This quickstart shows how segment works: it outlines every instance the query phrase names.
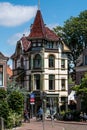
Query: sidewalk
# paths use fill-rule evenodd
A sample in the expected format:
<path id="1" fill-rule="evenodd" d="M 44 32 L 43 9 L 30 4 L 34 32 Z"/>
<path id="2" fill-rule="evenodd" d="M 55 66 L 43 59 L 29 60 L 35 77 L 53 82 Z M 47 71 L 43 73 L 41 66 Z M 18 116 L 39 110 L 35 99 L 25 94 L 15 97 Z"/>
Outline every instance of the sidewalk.
<path id="1" fill-rule="evenodd" d="M 44 121 L 44 123 L 41 121 L 36 121 L 36 118 L 34 118 L 30 120 L 30 123 L 23 123 L 21 127 L 18 127 L 12 130 L 63 130 L 65 129 L 61 126 L 57 125 L 54 124 L 58 122 L 58 123 L 71 124 L 76 124 L 83 125 L 87 125 L 87 122 L 81 122 L 67 121 L 61 121 L 55 120 L 57 121 L 52 121 L 49 119 Z"/>
<path id="2" fill-rule="evenodd" d="M 45 120 L 44 123 L 41 121 L 36 121 L 36 119 L 34 118 L 30 120 L 30 123 L 23 123 L 21 127 L 18 127 L 13 130 L 64 130 L 64 128 L 60 126 L 55 126 L 54 123 L 55 121 L 48 120 L 50 121 Z"/>

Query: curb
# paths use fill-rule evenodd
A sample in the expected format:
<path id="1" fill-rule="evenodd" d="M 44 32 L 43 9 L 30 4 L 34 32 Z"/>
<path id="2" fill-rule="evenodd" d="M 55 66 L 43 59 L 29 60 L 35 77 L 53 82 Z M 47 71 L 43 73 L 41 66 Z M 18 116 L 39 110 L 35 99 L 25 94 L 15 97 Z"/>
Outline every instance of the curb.
<path id="1" fill-rule="evenodd" d="M 69 121 L 71 122 L 67 121 L 60 121 L 56 120 L 55 122 L 59 123 L 70 124 L 83 125 L 87 125 L 87 122 L 75 122 Z"/>
<path id="2" fill-rule="evenodd" d="M 87 125 L 87 122 L 81 122 L 69 121 L 64 121 L 56 120 L 52 120 L 55 121 L 57 123 L 58 123 L 70 124 L 83 125 Z M 45 121 L 51 121 L 51 119 L 45 119 Z"/>

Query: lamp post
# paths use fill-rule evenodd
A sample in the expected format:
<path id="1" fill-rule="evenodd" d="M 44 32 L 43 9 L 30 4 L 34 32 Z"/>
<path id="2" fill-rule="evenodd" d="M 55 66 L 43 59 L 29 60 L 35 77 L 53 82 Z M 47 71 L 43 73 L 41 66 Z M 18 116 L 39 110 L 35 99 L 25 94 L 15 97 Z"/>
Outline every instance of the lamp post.
<path id="1" fill-rule="evenodd" d="M 59 71 L 59 65 L 60 53 L 60 40 L 59 38 L 58 46 L 58 90 L 60 90 L 59 85 L 60 87 L 60 83 L 59 82 L 60 82 Z M 60 114 L 60 99 L 58 99 L 58 110 Z"/>
<path id="2" fill-rule="evenodd" d="M 45 97 L 46 99 L 46 94 L 43 90 L 41 93 L 40 91 L 40 97 L 42 101 L 42 105 L 43 113 L 43 117 L 42 121 L 43 125 L 43 130 L 45 130 L 45 123 L 44 125 L 45 117 L 45 106 L 46 102 Z"/>
<path id="3" fill-rule="evenodd" d="M 0 130 L 4 130 L 4 120 L 1 116 L 0 119 L 0 127 L 1 125 Z"/>

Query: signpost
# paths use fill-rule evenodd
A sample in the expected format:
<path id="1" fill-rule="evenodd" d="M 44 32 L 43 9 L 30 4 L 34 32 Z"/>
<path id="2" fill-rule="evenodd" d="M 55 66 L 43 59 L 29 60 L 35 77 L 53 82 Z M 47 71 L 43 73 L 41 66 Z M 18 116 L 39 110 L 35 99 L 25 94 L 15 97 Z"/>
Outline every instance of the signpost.
<path id="1" fill-rule="evenodd" d="M 46 94 L 43 90 L 40 94 L 40 97 L 42 101 L 42 105 L 43 113 L 43 122 L 42 120 L 43 126 L 43 130 L 45 130 L 45 121 L 44 123 L 45 117 L 45 110 L 46 98 Z"/>
<path id="2" fill-rule="evenodd" d="M 35 104 L 35 95 L 36 94 L 32 93 L 30 95 L 30 104 Z"/>
<path id="3" fill-rule="evenodd" d="M 33 106 L 35 103 L 35 95 L 36 94 L 32 93 L 30 95 L 30 102 L 31 106 L 32 116 L 33 118 Z"/>

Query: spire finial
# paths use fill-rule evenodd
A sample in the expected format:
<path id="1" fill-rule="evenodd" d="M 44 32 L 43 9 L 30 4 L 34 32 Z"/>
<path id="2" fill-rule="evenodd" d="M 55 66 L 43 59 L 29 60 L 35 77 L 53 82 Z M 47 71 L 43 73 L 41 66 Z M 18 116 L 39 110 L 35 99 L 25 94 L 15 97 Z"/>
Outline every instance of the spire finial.
<path id="1" fill-rule="evenodd" d="M 38 0 L 38 10 L 40 10 L 40 0 Z"/>

